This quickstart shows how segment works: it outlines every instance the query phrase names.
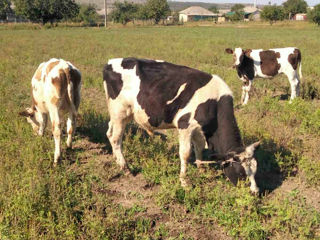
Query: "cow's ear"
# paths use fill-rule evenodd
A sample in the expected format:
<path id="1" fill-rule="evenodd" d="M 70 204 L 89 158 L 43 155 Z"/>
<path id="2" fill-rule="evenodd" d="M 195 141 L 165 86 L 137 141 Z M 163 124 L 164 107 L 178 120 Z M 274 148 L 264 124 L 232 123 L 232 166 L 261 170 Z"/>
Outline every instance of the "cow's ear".
<path id="1" fill-rule="evenodd" d="M 229 48 L 227 48 L 226 47 L 225 52 L 229 54 L 233 54 L 233 50 Z"/>
<path id="2" fill-rule="evenodd" d="M 21 112 L 19 112 L 19 115 L 25 117 L 33 117 L 34 115 L 34 110 L 33 112 L 31 108 L 27 108 L 27 109 Z"/>
<path id="3" fill-rule="evenodd" d="M 247 147 L 246 148 L 246 153 L 250 156 L 248 157 L 252 157 L 254 153 L 254 152 L 260 145 L 260 141 L 259 141 L 257 142 L 256 142 L 252 144 Z"/>

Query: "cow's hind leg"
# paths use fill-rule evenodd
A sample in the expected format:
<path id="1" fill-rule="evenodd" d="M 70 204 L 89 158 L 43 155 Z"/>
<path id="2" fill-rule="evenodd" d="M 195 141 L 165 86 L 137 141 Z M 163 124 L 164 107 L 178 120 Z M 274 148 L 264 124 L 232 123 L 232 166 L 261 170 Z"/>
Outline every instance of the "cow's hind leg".
<path id="1" fill-rule="evenodd" d="M 120 166 L 121 170 L 126 170 L 127 166 L 125 159 L 122 153 L 122 139 L 126 124 L 127 124 L 128 120 L 128 118 L 111 118 L 109 122 L 109 127 L 107 132 L 107 136 L 109 140 L 112 147 L 113 154 L 116 159 L 118 165 Z"/>
<path id="2" fill-rule="evenodd" d="M 300 81 L 296 71 L 295 72 L 288 74 L 287 75 L 289 82 L 290 82 L 291 92 L 290 102 L 292 102 L 293 99 L 300 95 Z"/>
<path id="3" fill-rule="evenodd" d="M 75 131 L 76 127 L 76 115 L 74 113 L 70 112 L 69 112 L 67 123 L 67 132 L 68 136 L 67 139 L 67 146 L 68 148 L 72 148 L 72 137 Z"/>
<path id="4" fill-rule="evenodd" d="M 54 106 L 52 106 L 50 112 L 50 117 L 52 124 L 52 130 L 54 138 L 55 144 L 54 161 L 54 165 L 56 165 L 57 164 L 61 154 L 61 125 L 59 113 L 58 109 Z"/>
<path id="5" fill-rule="evenodd" d="M 191 152 L 191 131 L 188 129 L 184 129 L 179 131 L 179 153 L 181 162 L 180 177 L 181 186 L 183 187 L 187 187 L 188 185 L 186 175 L 188 160 L 190 156 Z"/>

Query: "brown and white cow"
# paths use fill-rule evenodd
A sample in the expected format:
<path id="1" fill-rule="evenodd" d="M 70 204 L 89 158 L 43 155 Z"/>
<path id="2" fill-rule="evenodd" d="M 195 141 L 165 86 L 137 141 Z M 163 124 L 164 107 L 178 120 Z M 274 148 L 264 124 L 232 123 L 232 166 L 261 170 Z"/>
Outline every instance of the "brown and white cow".
<path id="1" fill-rule="evenodd" d="M 251 88 L 254 77 L 270 78 L 280 73 L 284 73 L 288 78 L 291 88 L 291 96 L 290 101 L 300 94 L 300 81 L 297 70 L 299 64 L 299 74 L 302 79 L 301 66 L 301 53 L 299 49 L 292 47 L 287 48 L 279 48 L 266 50 L 258 49 L 248 49 L 244 50 L 241 48 L 235 48 L 235 50 L 228 48 L 225 51 L 230 54 L 233 54 L 234 66 L 236 69 L 239 77 L 243 82 L 241 102 L 243 104 L 247 104 L 249 97 L 249 92 Z"/>
<path id="2" fill-rule="evenodd" d="M 46 127 L 48 114 L 50 115 L 52 126 L 52 130 L 55 142 L 54 164 L 57 164 L 61 154 L 61 142 L 60 138 L 61 134 L 61 123 L 63 114 L 68 112 L 67 129 L 67 147 L 72 148 L 72 134 L 74 133 L 76 126 L 76 120 L 77 112 L 80 102 L 81 75 L 80 71 L 69 62 L 65 61 L 65 60 L 52 58 L 48 62 L 44 62 L 40 64 L 33 77 L 31 82 L 32 88 L 32 106 L 19 114 L 23 116 L 26 116 L 33 129 L 38 135 L 42 136 Z"/>
<path id="3" fill-rule="evenodd" d="M 181 162 L 180 181 L 182 186 L 187 186 L 186 176 L 187 164 L 193 145 L 194 147 L 197 165 L 205 163 L 202 159 L 202 152 L 205 147 L 206 143 L 218 154 L 224 158 L 222 165 L 228 178 L 236 185 L 239 178 L 247 176 L 251 183 L 250 189 L 254 192 L 259 192 L 254 178 L 257 168 L 257 162 L 253 156 L 255 149 L 260 143 L 255 143 L 247 147 L 243 146 L 234 114 L 232 93 L 227 85 L 220 77 L 202 72 L 198 70 L 173 64 L 167 62 L 132 58 L 119 58 L 109 60 L 103 70 L 104 85 L 110 118 L 107 136 L 112 146 L 113 154 L 122 170 L 128 167 L 122 152 L 122 137 L 127 123 L 133 119 L 150 134 L 159 129 L 177 128 L 179 135 L 179 153 Z"/>

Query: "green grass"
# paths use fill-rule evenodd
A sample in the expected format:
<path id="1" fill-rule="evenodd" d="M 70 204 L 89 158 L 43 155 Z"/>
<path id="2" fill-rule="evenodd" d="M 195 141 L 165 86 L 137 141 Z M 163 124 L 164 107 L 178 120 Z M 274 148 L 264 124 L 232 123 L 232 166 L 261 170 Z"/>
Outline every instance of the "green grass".
<path id="1" fill-rule="evenodd" d="M 108 120 L 101 76 L 102 68 L 109 58 L 130 56 L 164 60 L 193 67 L 223 77 L 234 92 L 236 106 L 240 102 L 241 85 L 232 66 L 231 56 L 224 53 L 224 48 L 241 46 L 245 48 L 267 48 L 293 46 L 299 47 L 302 52 L 303 70 L 303 99 L 297 99 L 291 104 L 278 96 L 289 93 L 289 83 L 285 76 L 279 76 L 272 80 L 256 80 L 254 93 L 247 106 L 236 109 L 237 120 L 245 143 L 249 144 L 256 140 L 262 140 L 262 145 L 257 152 L 259 167 L 258 182 L 261 188 L 267 190 L 258 198 L 250 194 L 246 182 L 235 188 L 224 177 L 221 170 L 212 166 L 200 171 L 190 164 L 188 175 L 194 187 L 186 191 L 180 187 L 178 175 L 180 166 L 176 134 L 170 131 L 165 142 L 158 136 L 151 138 L 133 124 L 128 125 L 124 141 L 124 153 L 133 174 L 141 174 L 150 186 L 158 186 L 152 200 L 160 208 L 163 215 L 178 222 L 184 222 L 188 218 L 189 223 L 203 225 L 209 232 L 217 225 L 235 239 L 320 239 L 320 204 L 311 204 L 304 195 L 306 191 L 319 191 L 320 175 L 320 163 L 318 146 L 320 130 L 319 93 L 320 32 L 316 26 L 307 23 L 301 24 L 283 23 L 273 27 L 247 23 L 213 27 L 192 26 L 188 27 L 149 27 L 101 29 L 97 28 L 62 28 L 42 29 L 32 26 L 0 26 L 0 223 L 0 239 L 189 239 L 188 232 L 177 230 L 148 214 L 142 198 L 137 192 L 133 196 L 143 202 L 126 208 L 114 200 L 122 197 L 110 192 L 110 179 L 119 172 L 115 164 L 104 168 L 99 155 L 112 151 L 105 135 Z M 80 119 L 75 142 L 78 147 L 67 153 L 63 144 L 63 162 L 57 169 L 52 166 L 54 145 L 49 128 L 44 138 L 35 137 L 25 120 L 18 117 L 18 112 L 30 103 L 30 80 L 37 66 L 52 57 L 63 58 L 70 61 L 83 72 L 83 100 L 80 107 Z M 282 184 L 293 185 L 302 180 L 304 185 L 309 186 L 310 190 L 295 186 L 286 191 Z M 83 139 L 88 139 L 89 145 L 98 149 L 89 149 Z"/>

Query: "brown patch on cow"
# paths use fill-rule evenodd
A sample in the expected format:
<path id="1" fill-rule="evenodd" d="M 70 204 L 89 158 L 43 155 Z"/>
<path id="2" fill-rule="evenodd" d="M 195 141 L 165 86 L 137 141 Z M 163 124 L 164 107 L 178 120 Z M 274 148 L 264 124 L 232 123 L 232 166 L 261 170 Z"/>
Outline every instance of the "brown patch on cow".
<path id="1" fill-rule="evenodd" d="M 294 70 L 296 70 L 298 66 L 298 65 L 301 61 L 301 53 L 299 49 L 295 49 L 293 53 L 291 54 L 289 54 L 288 59 L 289 62 L 292 66 Z"/>
<path id="2" fill-rule="evenodd" d="M 39 81 L 41 80 L 42 72 L 42 67 L 39 67 L 36 71 L 36 72 L 34 76 L 35 79 Z"/>
<path id="3" fill-rule="evenodd" d="M 68 132 L 68 134 L 72 134 L 73 132 L 73 128 L 71 127 Z"/>
<path id="4" fill-rule="evenodd" d="M 281 65 L 278 63 L 277 58 L 280 58 L 280 53 L 278 52 L 276 53 L 275 51 L 269 50 L 265 50 L 267 51 L 262 51 L 259 53 L 261 61 L 261 70 L 263 74 L 269 76 L 273 76 L 277 75 Z"/>
<path id="5" fill-rule="evenodd" d="M 53 105 L 57 105 L 58 101 L 59 103 L 59 98 L 58 98 L 54 96 L 51 100 L 51 102 Z"/>
<path id="6" fill-rule="evenodd" d="M 81 75 L 79 71 L 75 69 L 71 68 L 70 71 L 70 75 L 71 79 L 70 79 L 73 85 L 73 104 L 75 105 L 76 109 L 78 109 L 80 102 L 80 94 L 79 89 L 81 82 Z"/>
<path id="7" fill-rule="evenodd" d="M 53 61 L 55 62 L 51 62 L 51 63 L 47 65 L 46 72 L 47 76 L 51 70 L 57 65 L 59 64 L 59 61 Z"/>
<path id="8" fill-rule="evenodd" d="M 52 83 L 56 89 L 59 96 L 61 97 L 67 90 L 67 79 L 66 74 L 63 69 L 59 69 L 59 75 L 58 77 L 52 78 Z"/>

